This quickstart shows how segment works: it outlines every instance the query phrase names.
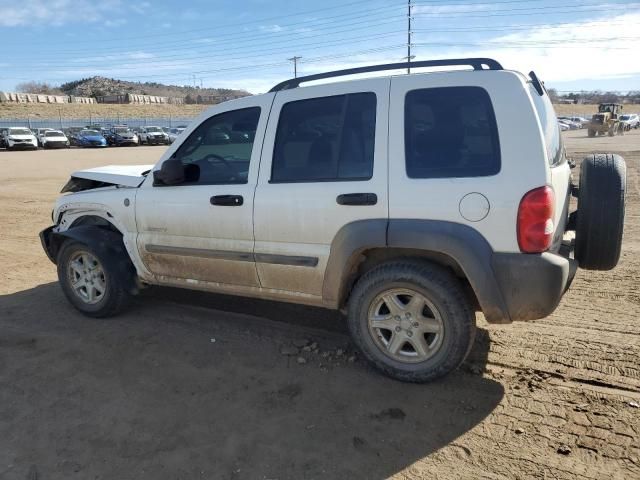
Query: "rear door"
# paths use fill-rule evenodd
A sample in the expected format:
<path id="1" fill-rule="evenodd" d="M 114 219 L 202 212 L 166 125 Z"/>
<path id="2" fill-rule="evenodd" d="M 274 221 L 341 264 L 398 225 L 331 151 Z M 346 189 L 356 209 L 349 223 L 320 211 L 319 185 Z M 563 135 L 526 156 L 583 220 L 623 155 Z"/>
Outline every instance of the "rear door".
<path id="1" fill-rule="evenodd" d="M 343 226 L 358 220 L 388 218 L 387 185 L 387 151 L 389 78 L 299 88 L 278 92 L 274 101 L 264 143 L 254 209 L 255 257 L 261 287 L 321 296 L 325 270 L 333 239 Z"/>

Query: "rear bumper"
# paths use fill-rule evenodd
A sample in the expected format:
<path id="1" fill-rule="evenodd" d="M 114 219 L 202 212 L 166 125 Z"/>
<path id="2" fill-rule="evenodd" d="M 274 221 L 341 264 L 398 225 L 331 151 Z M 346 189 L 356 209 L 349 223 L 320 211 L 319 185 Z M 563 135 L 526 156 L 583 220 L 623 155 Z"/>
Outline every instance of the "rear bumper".
<path id="1" fill-rule="evenodd" d="M 568 255 L 547 252 L 540 254 L 500 253 L 493 254 L 491 263 L 495 278 L 503 298 L 508 315 L 511 321 L 540 319 L 546 317 L 556 309 L 562 297 L 573 281 L 577 268 L 577 262 Z"/>

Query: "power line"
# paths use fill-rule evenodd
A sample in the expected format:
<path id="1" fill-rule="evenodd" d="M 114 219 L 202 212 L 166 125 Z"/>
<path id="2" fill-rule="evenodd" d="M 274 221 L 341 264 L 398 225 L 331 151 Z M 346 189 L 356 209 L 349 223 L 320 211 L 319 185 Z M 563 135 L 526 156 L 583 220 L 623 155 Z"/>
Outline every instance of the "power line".
<path id="1" fill-rule="evenodd" d="M 156 48 L 166 45 L 176 45 L 183 44 L 193 49 L 194 42 L 206 44 L 208 42 L 218 44 L 231 43 L 246 39 L 261 38 L 286 37 L 290 38 L 292 34 L 300 35 L 308 32 L 308 27 L 313 27 L 312 31 L 335 28 L 332 25 L 341 24 L 346 20 L 351 21 L 356 20 L 357 25 L 365 22 L 367 18 L 379 17 L 383 19 L 389 18 L 390 10 L 397 10 L 400 15 L 399 5 L 386 5 L 382 7 L 368 8 L 366 12 L 354 12 L 313 19 L 287 24 L 278 25 L 280 30 L 274 32 L 259 28 L 240 32 L 236 28 L 234 32 L 220 33 L 217 25 L 206 28 L 212 30 L 215 38 L 203 38 L 201 34 L 195 38 L 189 38 L 181 37 L 179 41 L 171 40 L 164 42 L 156 41 L 152 43 L 146 42 L 141 43 L 139 48 L 150 47 Z M 70 54 L 84 52 L 96 52 L 96 44 L 86 48 L 78 49 L 57 50 L 58 55 L 63 53 Z M 117 46 L 98 47 L 100 51 L 111 51 L 117 53 L 122 51 L 123 41 L 119 41 Z M 137 48 L 129 44 L 127 48 Z M 48 45 L 55 46 L 55 41 Z M 241 24 L 237 27 L 246 27 Z"/>
<path id="2" fill-rule="evenodd" d="M 168 54 L 158 58 L 152 58 L 134 65 L 125 64 L 127 69 L 138 69 L 143 67 L 182 66 L 180 65 L 190 66 L 200 64 L 210 65 L 215 64 L 214 60 L 218 60 L 225 64 L 235 60 L 244 60 L 252 58 L 260 58 L 265 56 L 265 54 L 275 54 L 290 51 L 291 44 L 273 48 L 261 49 L 252 49 L 253 54 L 249 55 L 245 54 L 246 48 L 240 49 L 239 57 L 216 56 L 203 59 L 203 54 L 192 57 L 188 57 L 181 55 L 169 56 Z M 295 48 L 305 48 L 305 50 L 316 50 L 320 48 L 325 48 L 329 46 L 342 46 L 346 42 L 374 40 L 398 35 L 398 31 L 389 31 L 371 35 L 364 35 L 354 36 L 320 42 L 314 41 L 310 43 L 299 43 L 295 44 Z M 55 67 L 62 67 L 71 69 L 86 68 L 95 66 L 100 69 L 101 60 L 97 65 L 93 62 L 89 63 L 80 63 L 66 64 L 59 62 L 43 64 L 32 64 L 24 68 L 23 70 L 35 69 L 40 70 L 44 67 L 50 66 Z M 176 57 L 181 61 L 172 62 L 168 64 L 162 62 L 164 60 Z M 191 59 L 202 59 L 201 61 L 190 62 Z M 121 69 L 126 67 L 120 66 Z M 225 53 L 232 53 L 228 51 Z"/>
<path id="3" fill-rule="evenodd" d="M 248 24 L 262 23 L 298 16 L 307 15 L 329 10 L 334 11 L 334 10 L 361 4 L 371 4 L 371 0 L 357 0 L 350 2 L 341 4 L 337 6 L 326 7 L 317 9 L 303 11 L 296 13 L 261 18 L 234 23 L 225 23 L 224 28 L 231 28 L 245 26 Z M 113 41 L 121 44 L 122 42 L 134 39 L 165 37 L 171 35 L 181 36 L 190 33 L 209 31 L 218 27 L 207 26 L 207 27 L 168 32 L 157 34 L 142 35 L 125 37 L 119 37 Z M 52 46 L 51 42 L 34 42 L 26 44 L 21 43 L 21 45 L 43 45 Z M 70 44 L 76 43 L 76 41 L 57 42 L 63 44 L 69 43 Z M 310 20 L 302 23 L 307 23 L 314 20 Z M 327 18 L 334 18 L 332 17 L 324 17 Z"/>
<path id="4" fill-rule="evenodd" d="M 514 11 L 523 9 L 515 9 L 493 10 L 490 13 L 482 15 L 468 15 L 471 13 L 477 12 L 477 10 L 458 11 L 446 13 L 428 12 L 417 12 L 413 15 L 426 16 L 436 16 L 440 18 L 449 18 L 464 17 L 465 19 L 472 18 L 481 18 L 511 16 L 524 16 L 545 15 L 549 15 L 548 9 L 567 8 L 566 4 L 561 6 L 545 7 L 536 7 L 537 11 L 543 9 L 546 11 L 536 12 L 529 12 L 513 13 Z M 592 12 L 611 11 L 628 10 L 629 6 L 634 6 L 639 5 L 634 3 L 623 6 L 604 6 L 589 8 L 584 8 L 581 6 L 574 6 L 571 10 L 559 11 L 550 12 L 554 15 L 565 14 L 574 14 Z M 534 9 L 533 7 L 529 9 Z"/>
<path id="5" fill-rule="evenodd" d="M 354 26 L 363 25 L 357 29 L 366 29 L 371 26 L 371 22 L 378 22 L 377 25 L 395 23 L 395 19 L 406 18 L 403 14 L 391 16 L 386 11 L 372 14 L 361 14 L 347 23 L 343 21 L 318 22 L 311 32 L 298 32 L 294 34 L 305 39 L 327 36 L 323 31 L 327 30 L 334 33 L 336 28 L 352 27 L 347 31 L 355 30 Z M 205 42 L 200 38 L 200 47 L 194 47 L 193 41 L 177 42 L 172 42 L 168 44 L 172 51 L 191 51 L 198 48 L 205 48 L 230 44 L 235 45 L 245 43 L 255 43 L 254 40 L 258 40 L 262 44 L 274 42 L 264 38 L 264 34 L 250 35 L 243 33 L 224 40 L 212 40 Z M 93 55 L 97 52 L 114 54 L 115 55 L 121 54 L 123 50 L 122 46 L 115 48 L 98 48 L 94 47 L 89 48 L 72 50 L 57 50 L 58 55 L 66 54 L 68 55 L 88 53 Z M 283 32 L 269 35 L 270 39 L 275 37 L 275 41 L 286 42 L 290 45 L 292 40 L 292 32 L 284 31 Z M 156 43 L 145 47 L 152 47 L 154 51 L 162 44 Z M 128 46 L 128 50 L 135 50 L 137 46 Z M 16 54 L 20 58 L 24 58 L 24 55 Z M 144 45 L 137 49 L 145 49 Z"/>

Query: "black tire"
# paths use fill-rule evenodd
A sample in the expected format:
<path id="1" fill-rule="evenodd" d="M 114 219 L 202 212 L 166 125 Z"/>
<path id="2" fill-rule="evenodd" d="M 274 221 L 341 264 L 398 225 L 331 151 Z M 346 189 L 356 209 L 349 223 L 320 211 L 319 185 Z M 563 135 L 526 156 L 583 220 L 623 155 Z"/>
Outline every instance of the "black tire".
<path id="1" fill-rule="evenodd" d="M 96 318 L 102 318 L 116 315 L 125 309 L 128 305 L 132 296 L 126 286 L 131 284 L 131 278 L 125 278 L 125 275 L 132 275 L 133 271 L 127 265 L 131 263 L 127 257 L 120 262 L 114 262 L 112 258 L 108 258 L 92 247 L 76 241 L 68 240 L 63 245 L 59 252 L 57 259 L 57 271 L 60 284 L 65 295 L 71 304 L 82 313 L 88 316 Z M 74 255 L 82 251 L 88 252 L 98 260 L 104 272 L 104 282 L 106 288 L 100 300 L 93 304 L 85 303 L 74 291 L 70 282 L 70 261 Z"/>
<path id="2" fill-rule="evenodd" d="M 428 262 L 408 259 L 382 264 L 366 273 L 357 282 L 349 299 L 348 324 L 352 339 L 363 355 L 372 365 L 390 377 L 401 381 L 420 383 L 431 381 L 444 376 L 461 365 L 471 349 L 475 335 L 475 313 L 458 279 L 445 268 Z M 369 329 L 369 312 L 381 294 L 392 289 L 408 289 L 419 293 L 435 307 L 441 319 L 442 338 L 437 349 L 426 360 L 411 363 L 395 359 L 380 346 L 380 342 Z"/>
<path id="3" fill-rule="evenodd" d="M 595 137 L 596 134 L 595 130 L 591 129 L 588 129 L 588 137 Z"/>
<path id="4" fill-rule="evenodd" d="M 613 154 L 594 154 L 585 158 L 581 165 L 576 232 L 575 257 L 581 268 L 591 270 L 609 270 L 615 267 L 620 257 L 624 223 L 626 176 L 626 164 L 621 156 Z"/>

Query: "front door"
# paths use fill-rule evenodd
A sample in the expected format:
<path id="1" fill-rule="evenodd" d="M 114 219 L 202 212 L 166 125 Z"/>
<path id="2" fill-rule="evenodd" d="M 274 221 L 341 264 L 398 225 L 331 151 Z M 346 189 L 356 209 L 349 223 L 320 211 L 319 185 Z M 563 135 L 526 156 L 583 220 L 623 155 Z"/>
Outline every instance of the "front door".
<path id="1" fill-rule="evenodd" d="M 184 165 L 185 181 L 178 185 L 154 185 L 152 174 L 147 178 L 136 197 L 136 219 L 138 230 L 138 247 L 143 263 L 160 283 L 171 283 L 178 279 L 185 280 L 196 286 L 198 282 L 203 282 L 250 286 L 258 286 L 258 280 L 253 254 L 254 243 L 253 228 L 253 203 L 263 135 L 273 95 L 267 95 L 232 102 L 234 109 L 220 105 L 201 118 L 196 128 L 184 134 L 185 141 L 169 150 L 165 159 L 177 159 Z M 155 168 L 160 169 L 161 161 Z"/>

